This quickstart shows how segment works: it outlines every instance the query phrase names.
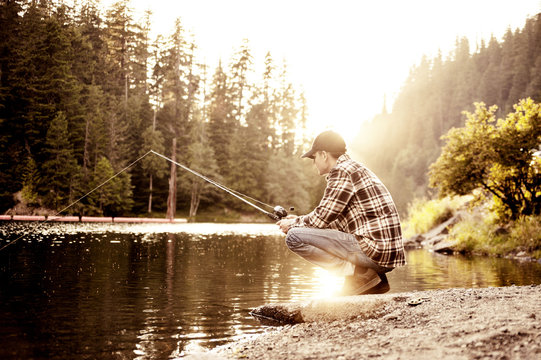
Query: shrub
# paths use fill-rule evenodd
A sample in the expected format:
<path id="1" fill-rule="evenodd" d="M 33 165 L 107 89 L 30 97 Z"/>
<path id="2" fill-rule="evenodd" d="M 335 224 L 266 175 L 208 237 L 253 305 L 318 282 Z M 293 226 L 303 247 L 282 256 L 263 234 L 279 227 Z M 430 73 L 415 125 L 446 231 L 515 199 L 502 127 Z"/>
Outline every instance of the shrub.
<path id="1" fill-rule="evenodd" d="M 464 127 L 451 129 L 443 138 L 446 143 L 439 158 L 430 167 L 430 186 L 438 188 L 440 195 L 465 195 L 481 188 L 487 199 L 494 197 L 495 212 L 504 220 L 516 220 L 522 216 L 541 215 L 541 175 L 538 170 L 539 160 L 535 155 L 541 135 L 541 105 L 528 98 L 514 106 L 515 112 L 508 114 L 506 118 L 496 121 L 495 114 L 497 107 L 493 106 L 487 109 L 485 104 L 477 102 L 475 114 L 465 112 L 467 119 Z"/>
<path id="2" fill-rule="evenodd" d="M 510 238 L 510 242 L 514 244 L 516 249 L 525 251 L 537 259 L 541 258 L 541 216 L 530 216 L 520 218 L 511 229 L 509 236 Z"/>

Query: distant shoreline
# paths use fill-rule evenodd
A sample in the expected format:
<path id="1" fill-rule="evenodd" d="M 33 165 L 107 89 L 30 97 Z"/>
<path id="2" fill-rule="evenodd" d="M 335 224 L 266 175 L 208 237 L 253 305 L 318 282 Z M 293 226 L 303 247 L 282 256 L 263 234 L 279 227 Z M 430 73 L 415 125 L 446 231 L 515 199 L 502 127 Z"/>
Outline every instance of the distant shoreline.
<path id="1" fill-rule="evenodd" d="M 0 215 L 0 221 L 21 221 L 64 222 L 82 222 L 105 223 L 187 223 L 187 219 L 183 218 L 168 219 L 164 218 L 149 218 L 127 217 L 102 217 L 80 216 L 56 216 L 34 215 Z"/>

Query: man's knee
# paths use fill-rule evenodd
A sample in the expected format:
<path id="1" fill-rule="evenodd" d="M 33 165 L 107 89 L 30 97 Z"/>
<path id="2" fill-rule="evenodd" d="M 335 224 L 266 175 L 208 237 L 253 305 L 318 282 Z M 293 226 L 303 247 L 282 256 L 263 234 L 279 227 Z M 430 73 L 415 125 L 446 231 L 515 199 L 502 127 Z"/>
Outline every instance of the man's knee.
<path id="1" fill-rule="evenodd" d="M 303 242 L 301 238 L 299 228 L 290 228 L 287 234 L 285 241 L 288 248 L 292 250 L 298 248 L 303 245 Z"/>

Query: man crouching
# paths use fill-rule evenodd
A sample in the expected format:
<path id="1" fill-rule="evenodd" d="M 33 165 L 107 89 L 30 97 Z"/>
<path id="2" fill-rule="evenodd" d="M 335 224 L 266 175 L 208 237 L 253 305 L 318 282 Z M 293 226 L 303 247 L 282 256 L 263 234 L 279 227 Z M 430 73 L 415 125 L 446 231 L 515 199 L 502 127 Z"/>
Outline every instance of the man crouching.
<path id="1" fill-rule="evenodd" d="M 399 215 L 390 193 L 376 175 L 361 164 L 351 159 L 346 153 L 346 144 L 340 135 L 332 131 L 324 131 L 316 137 L 310 150 L 301 157 L 312 159 L 320 175 L 327 175 L 327 185 L 319 205 L 309 214 L 301 216 L 289 216 L 276 223 L 286 235 L 286 245 L 294 252 L 310 262 L 339 275 L 345 276 L 345 282 L 340 295 L 383 294 L 391 289 L 385 274 L 391 270 L 406 263 Z"/>

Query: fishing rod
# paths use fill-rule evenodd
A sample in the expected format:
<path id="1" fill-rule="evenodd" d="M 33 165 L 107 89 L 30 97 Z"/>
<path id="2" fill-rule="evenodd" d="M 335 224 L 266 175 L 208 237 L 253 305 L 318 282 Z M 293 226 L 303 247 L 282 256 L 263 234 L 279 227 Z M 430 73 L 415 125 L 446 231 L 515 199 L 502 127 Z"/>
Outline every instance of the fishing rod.
<path id="1" fill-rule="evenodd" d="M 260 207 L 253 203 L 245 199 L 244 197 L 249 197 L 237 191 L 231 189 L 181 164 L 172 159 L 154 151 L 150 150 L 149 152 L 154 154 L 178 166 L 194 175 L 195 175 L 235 197 L 263 213 L 272 219 L 276 221 L 280 220 L 288 215 L 287 211 L 281 206 L 278 205 L 273 208 L 271 205 L 266 204 L 260 201 L 250 198 L 252 200 L 261 204 L 269 207 L 274 209 L 273 212 L 269 212 Z"/>
<path id="2" fill-rule="evenodd" d="M 61 210 L 56 212 L 52 217 L 53 218 L 59 215 L 79 202 L 100 188 L 113 179 L 118 176 L 144 158 L 152 152 L 152 149 L 131 163 L 115 174 L 110 177 L 100 184 L 95 187 L 91 190 L 78 199 L 74 201 L 65 207 Z M 13 244 L 25 236 L 24 234 L 15 239 L 0 247 L 0 252 L 9 246 Z M 45 220 L 38 222 L 35 226 L 33 230 L 37 230 L 40 226 L 48 222 L 51 217 L 47 217 Z"/>
<path id="3" fill-rule="evenodd" d="M 242 201 L 260 211 L 277 222 L 288 215 L 287 211 L 283 207 L 279 206 L 272 207 L 272 206 L 229 188 L 173 160 L 163 155 L 152 150 L 149 151 L 109 178 L 61 210 L 55 213 L 52 217 L 58 216 L 59 215 L 79 202 L 131 167 L 151 153 L 156 155 L 168 161 L 197 176 L 223 190 Z M 0 247 L 0 252 L 9 246 L 13 244 L 25 236 L 24 234 Z M 243 197 L 249 198 L 253 201 L 273 209 L 273 212 L 267 211 L 247 200 Z M 49 218 L 45 220 L 38 222 L 35 229 L 48 222 Z M 295 208 L 289 208 L 292 210 Z"/>

